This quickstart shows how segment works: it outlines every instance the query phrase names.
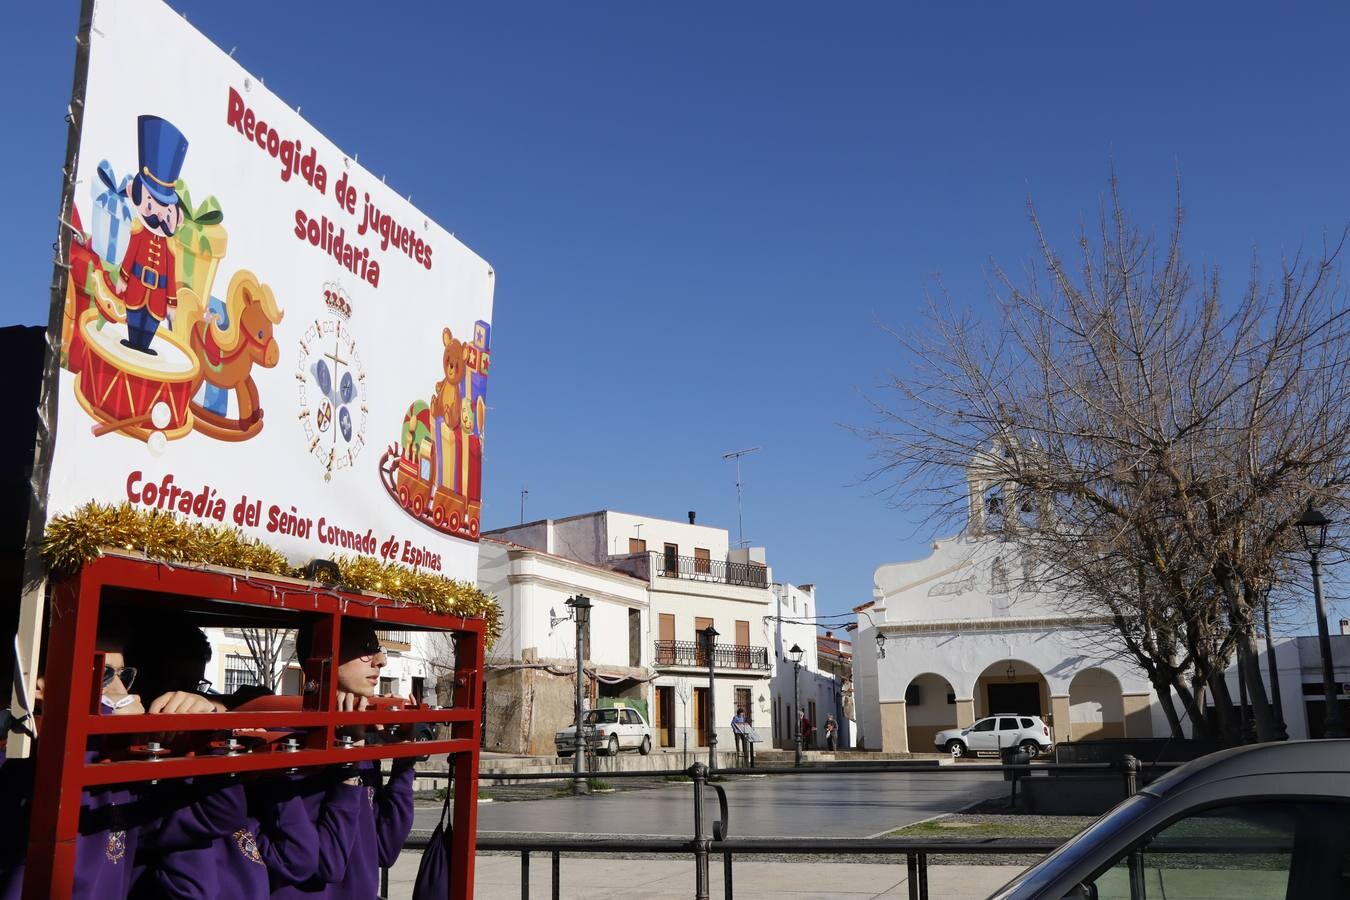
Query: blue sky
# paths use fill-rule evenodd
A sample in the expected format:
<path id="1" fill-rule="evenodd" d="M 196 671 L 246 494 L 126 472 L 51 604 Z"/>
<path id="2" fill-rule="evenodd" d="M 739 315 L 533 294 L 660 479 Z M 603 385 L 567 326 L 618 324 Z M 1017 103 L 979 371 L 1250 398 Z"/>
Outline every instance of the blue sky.
<path id="1" fill-rule="evenodd" d="M 1238 287 L 1254 249 L 1272 264 L 1350 223 L 1350 119 L 1345 110 L 1350 7 L 1147 4 L 682 4 L 590 3 L 298 4 L 177 0 L 171 4 L 325 132 L 496 267 L 491 431 L 485 457 L 485 525 L 517 522 L 522 485 L 528 485 L 527 519 L 607 508 L 726 526 L 736 533 L 735 469 L 722 452 L 762 445 L 744 464 L 746 537 L 766 547 L 777 578 L 818 584 L 824 612 L 839 612 L 868 599 L 877 564 L 922 556 L 933 535 L 915 511 L 890 506 L 865 483 L 871 449 L 843 426 L 871 421 L 865 397 L 906 362 L 877 322 L 907 328 L 937 273 L 960 303 L 988 310 L 985 271 L 990 259 L 1017 269 L 1033 250 L 1024 203 L 1030 194 L 1060 242 L 1096 213 L 1112 159 L 1135 217 L 1165 230 L 1176 174 L 1183 176 L 1191 260 L 1225 267 Z M 8 137 L 0 152 L 9 180 L 0 232 L 0 264 L 9 274 L 0 302 L 0 325 L 45 320 L 78 3 L 73 0 L 8 9 L 6 53 L 0 56 Z"/>

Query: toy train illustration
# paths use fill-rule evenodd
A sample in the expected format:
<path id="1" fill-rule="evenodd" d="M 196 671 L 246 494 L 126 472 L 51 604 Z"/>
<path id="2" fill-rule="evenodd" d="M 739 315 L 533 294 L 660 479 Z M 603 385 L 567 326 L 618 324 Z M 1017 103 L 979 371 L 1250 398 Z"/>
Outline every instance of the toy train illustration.
<path id="1" fill-rule="evenodd" d="M 460 342 L 447 327 L 443 332 L 442 378 L 434 387 L 430 401 L 416 400 L 405 414 L 398 443 L 389 445 L 380 461 L 381 480 L 392 498 L 412 517 L 445 534 L 477 541 L 480 528 L 482 452 L 486 411 L 486 385 L 489 367 L 490 325 L 482 320 L 475 323 L 473 342 Z"/>

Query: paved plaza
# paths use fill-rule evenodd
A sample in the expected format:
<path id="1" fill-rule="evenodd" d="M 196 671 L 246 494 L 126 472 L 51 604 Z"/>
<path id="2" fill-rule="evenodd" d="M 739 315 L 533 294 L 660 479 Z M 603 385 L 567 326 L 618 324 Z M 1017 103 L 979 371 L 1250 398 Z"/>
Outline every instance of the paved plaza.
<path id="1" fill-rule="evenodd" d="M 733 837 L 870 837 L 992 797 L 1005 795 L 1009 787 L 996 773 L 962 773 L 953 766 L 938 769 L 878 774 L 833 773 L 827 776 L 801 775 L 735 779 L 725 782 Z M 477 822 L 480 832 L 583 835 L 587 834 L 691 836 L 693 825 L 692 785 L 675 783 L 656 789 L 581 797 L 566 796 L 532 801 L 480 803 Z M 440 810 L 438 806 L 418 808 L 414 828 L 432 830 Z M 710 787 L 706 792 L 709 822 L 718 817 L 716 794 Z"/>
<path id="2" fill-rule="evenodd" d="M 832 898 L 907 898 L 906 864 L 901 860 L 896 864 L 821 862 L 791 863 L 746 860 L 735 863 L 735 900 L 772 900 L 779 897 L 795 900 L 828 900 Z M 688 900 L 694 892 L 694 867 L 691 859 L 625 861 L 621 859 L 562 858 L 560 896 L 572 900 L 616 900 L 634 898 L 652 900 Z M 935 866 L 929 868 L 929 896 L 946 900 L 981 900 L 1022 871 L 1020 866 Z M 477 900 L 516 900 L 521 897 L 519 856 L 481 855 L 477 858 L 474 895 Z M 405 853 L 391 873 L 389 900 L 409 900 L 420 854 Z M 551 897 L 551 872 L 547 854 L 531 861 L 531 897 Z M 720 861 L 712 865 L 711 899 L 724 897 Z"/>

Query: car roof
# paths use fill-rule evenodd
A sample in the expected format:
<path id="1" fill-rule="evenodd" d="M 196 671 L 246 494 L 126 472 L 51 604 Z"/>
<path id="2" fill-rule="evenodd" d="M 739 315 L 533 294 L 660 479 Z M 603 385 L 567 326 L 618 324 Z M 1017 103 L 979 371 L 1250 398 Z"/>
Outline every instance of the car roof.
<path id="1" fill-rule="evenodd" d="M 1189 790 L 1227 779 L 1255 775 L 1320 772 L 1350 774 L 1350 739 L 1321 739 L 1260 744 L 1218 751 L 1187 763 L 1162 776 L 1143 788 L 1141 792 L 1161 798 L 1169 794 Z"/>

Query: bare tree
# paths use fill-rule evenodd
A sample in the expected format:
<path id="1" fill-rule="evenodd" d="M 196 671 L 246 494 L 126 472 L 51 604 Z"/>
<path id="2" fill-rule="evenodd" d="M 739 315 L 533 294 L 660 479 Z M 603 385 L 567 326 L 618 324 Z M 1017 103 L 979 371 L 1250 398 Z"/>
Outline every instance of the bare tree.
<path id="1" fill-rule="evenodd" d="M 274 693 L 278 692 L 284 668 L 294 654 L 293 633 L 292 629 L 262 628 L 240 628 L 239 632 L 245 641 L 257 684 L 266 687 Z"/>
<path id="2" fill-rule="evenodd" d="M 451 706 L 454 698 L 454 682 L 456 661 L 456 641 L 453 633 L 432 631 L 425 634 L 425 649 L 427 663 L 433 674 L 435 681 L 436 703 L 440 706 Z"/>
<path id="3" fill-rule="evenodd" d="M 905 500 L 929 503 L 930 519 L 949 521 L 967 510 L 974 521 L 997 514 L 1003 535 L 1031 561 L 1041 588 L 1055 590 L 1069 607 L 1111 623 L 1114 648 L 1135 660 L 1156 687 L 1175 734 L 1183 730 L 1173 691 L 1199 732 L 1232 742 L 1239 737 L 1223 674 L 1235 653 L 1251 695 L 1256 734 L 1265 741 L 1280 736 L 1257 666 L 1256 623 L 1265 584 L 1287 578 L 1295 521 L 1309 498 L 1333 507 L 1341 502 L 1350 452 L 1350 334 L 1343 294 L 1334 276 L 1340 244 L 1326 247 L 1316 259 L 1282 260 L 1278 276 L 1267 284 L 1255 260 L 1240 291 L 1228 293 L 1216 269 L 1197 275 L 1183 257 L 1180 193 L 1168 240 L 1160 245 L 1128 222 L 1113 175 L 1096 233 L 1080 233 L 1077 264 L 1065 264 L 1030 209 L 1039 256 L 1023 277 L 995 267 L 992 280 L 1001 305 L 997 323 L 982 323 L 952 310 L 948 297 L 931 298 L 924 328 L 898 337 L 907 350 L 908 369 L 875 404 L 882 421 L 868 430 L 881 462 L 874 474 Z"/>

